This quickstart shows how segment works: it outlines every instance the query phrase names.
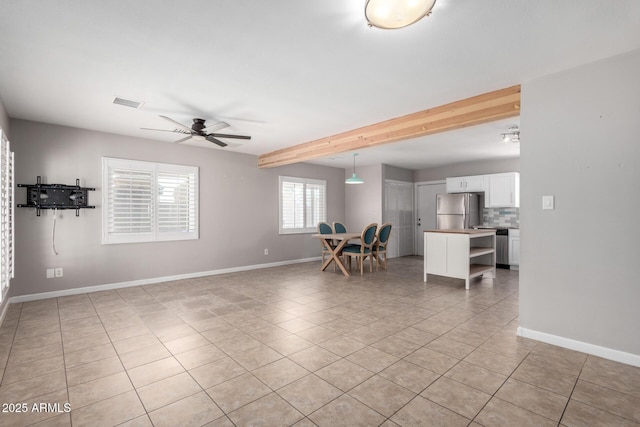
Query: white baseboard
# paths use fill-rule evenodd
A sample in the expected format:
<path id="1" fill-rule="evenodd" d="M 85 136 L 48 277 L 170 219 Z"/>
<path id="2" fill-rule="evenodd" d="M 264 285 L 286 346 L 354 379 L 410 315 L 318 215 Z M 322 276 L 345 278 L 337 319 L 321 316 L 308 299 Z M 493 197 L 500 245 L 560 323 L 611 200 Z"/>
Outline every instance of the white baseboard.
<path id="1" fill-rule="evenodd" d="M 292 260 L 261 264 L 198 272 L 169 276 L 159 277 L 92 286 L 40 293 L 10 297 L 9 303 L 18 303 L 65 296 L 88 293 L 129 287 L 160 283 L 170 281 L 202 277 L 216 275 L 267 268 L 303 263 L 321 260 L 321 256 L 302 259 Z"/>
<path id="2" fill-rule="evenodd" d="M 517 330 L 517 335 L 565 348 L 593 355 L 614 361 L 638 367 L 640 367 L 640 355 L 625 352 L 592 344 L 550 334 L 520 327 Z"/>

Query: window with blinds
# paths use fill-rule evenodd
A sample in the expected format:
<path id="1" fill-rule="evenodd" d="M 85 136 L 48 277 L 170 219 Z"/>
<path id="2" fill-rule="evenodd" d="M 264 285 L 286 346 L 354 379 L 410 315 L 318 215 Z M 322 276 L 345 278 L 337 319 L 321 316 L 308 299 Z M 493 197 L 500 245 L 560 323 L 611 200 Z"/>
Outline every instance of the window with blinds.
<path id="1" fill-rule="evenodd" d="M 10 144 L 0 128 L 0 239 L 0 301 L 7 297 L 10 281 L 14 276 L 14 202 L 14 172 L 13 168 L 14 162 L 14 156 L 10 149 Z"/>
<path id="2" fill-rule="evenodd" d="M 103 158 L 103 244 L 116 243 L 198 239 L 198 167 L 109 158 Z"/>
<path id="3" fill-rule="evenodd" d="M 318 222 L 322 221 L 326 221 L 326 181 L 293 177 L 279 176 L 279 234 L 307 233 L 316 231 Z"/>

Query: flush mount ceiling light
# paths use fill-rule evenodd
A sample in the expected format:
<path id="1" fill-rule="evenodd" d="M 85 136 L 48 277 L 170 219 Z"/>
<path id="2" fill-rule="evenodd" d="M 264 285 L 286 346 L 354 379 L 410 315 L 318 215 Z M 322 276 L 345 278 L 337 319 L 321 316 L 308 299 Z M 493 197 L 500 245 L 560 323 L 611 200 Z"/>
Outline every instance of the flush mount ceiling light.
<path id="1" fill-rule="evenodd" d="M 355 153 L 353 155 L 353 165 L 354 163 L 353 169 L 353 173 L 352 177 L 348 178 L 345 180 L 345 184 L 363 184 L 364 182 L 363 180 L 356 175 L 355 168 L 355 157 L 359 154 Z"/>
<path id="2" fill-rule="evenodd" d="M 520 143 L 520 132 L 518 128 L 519 127 L 510 127 L 508 131 L 509 132 L 502 133 L 501 136 L 504 142 Z"/>
<path id="3" fill-rule="evenodd" d="M 405 27 L 412 24 L 429 15 L 434 7 L 436 0 L 367 0 L 365 6 L 365 17 L 368 21 L 368 25 L 384 29 L 396 29 Z"/>

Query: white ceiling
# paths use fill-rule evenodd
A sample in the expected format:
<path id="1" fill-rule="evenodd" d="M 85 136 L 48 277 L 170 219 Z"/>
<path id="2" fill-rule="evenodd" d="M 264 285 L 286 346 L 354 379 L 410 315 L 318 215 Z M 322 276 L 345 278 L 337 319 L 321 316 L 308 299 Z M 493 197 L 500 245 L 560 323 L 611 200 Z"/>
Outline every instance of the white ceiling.
<path id="1" fill-rule="evenodd" d="M 432 16 L 402 30 L 383 30 L 367 27 L 363 14 L 364 0 L 270 0 L 84 0 L 3 0 L 0 16 L 0 94 L 10 117 L 154 139 L 161 145 L 181 138 L 177 135 L 146 131 L 139 128 L 171 128 L 158 115 L 163 114 L 189 125 L 193 117 L 226 121 L 232 125 L 223 132 L 253 135 L 252 141 L 225 149 L 257 155 L 516 84 L 571 67 L 640 48 L 640 0 L 548 0 L 437 0 Z M 414 169 L 462 161 L 519 155 L 519 145 L 501 143 L 498 135 L 519 120 L 513 119 L 360 151 L 357 165 L 384 163 Z M 353 156 L 346 152 L 337 158 L 317 162 L 350 168 Z M 146 103 L 140 110 L 112 104 L 115 96 Z M 219 150 L 215 145 L 204 142 L 197 144 Z"/>

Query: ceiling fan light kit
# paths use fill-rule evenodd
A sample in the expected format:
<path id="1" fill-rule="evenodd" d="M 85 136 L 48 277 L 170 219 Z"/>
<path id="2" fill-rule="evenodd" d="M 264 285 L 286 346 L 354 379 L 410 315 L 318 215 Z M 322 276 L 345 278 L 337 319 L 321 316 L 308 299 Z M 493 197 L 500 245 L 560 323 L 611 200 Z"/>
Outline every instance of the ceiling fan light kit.
<path id="1" fill-rule="evenodd" d="M 520 141 L 520 132 L 518 128 L 519 127 L 510 127 L 508 131 L 509 132 L 502 133 L 501 136 L 504 142 L 519 143 Z"/>
<path id="2" fill-rule="evenodd" d="M 365 4 L 365 17 L 370 27 L 373 26 L 384 29 L 399 29 L 410 25 L 420 20 L 426 16 L 430 15 L 436 0 L 367 0 Z"/>

